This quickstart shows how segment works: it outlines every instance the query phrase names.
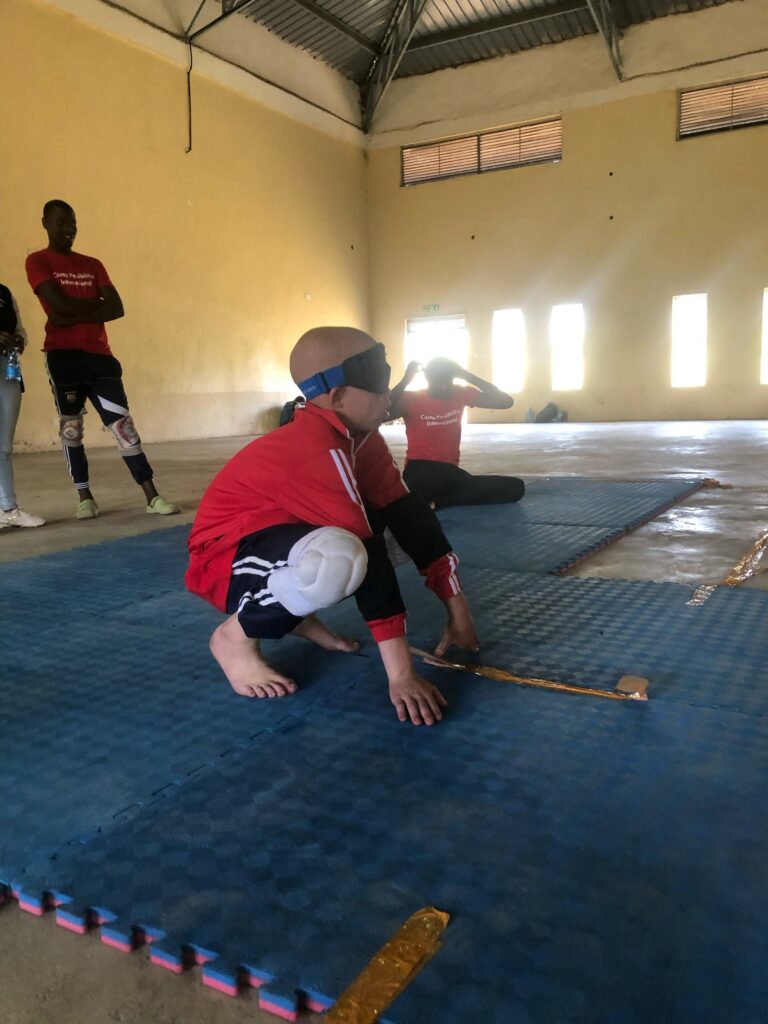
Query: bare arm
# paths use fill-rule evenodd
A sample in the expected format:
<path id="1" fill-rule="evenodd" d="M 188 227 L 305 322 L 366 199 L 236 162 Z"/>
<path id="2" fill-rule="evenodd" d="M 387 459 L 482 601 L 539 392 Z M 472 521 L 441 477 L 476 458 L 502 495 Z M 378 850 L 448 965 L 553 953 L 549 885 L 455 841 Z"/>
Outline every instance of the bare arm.
<path id="1" fill-rule="evenodd" d="M 51 321 L 56 326 L 70 326 L 80 323 L 103 323 L 121 318 L 124 314 L 123 304 L 117 291 L 112 285 L 100 289 L 100 294 L 97 298 L 81 299 L 74 298 L 65 294 L 54 280 L 49 280 L 38 286 L 37 293 L 52 309 Z"/>
<path id="2" fill-rule="evenodd" d="M 456 376 L 464 380 L 469 384 L 475 387 L 480 391 L 480 395 L 474 402 L 474 408 L 499 409 L 507 409 L 513 407 L 514 399 L 510 395 L 488 382 L 457 366 Z"/>
<path id="3" fill-rule="evenodd" d="M 421 364 L 414 360 L 410 362 L 406 368 L 405 373 L 401 381 L 390 390 L 390 408 L 388 416 L 388 420 L 393 420 L 399 418 L 402 414 L 400 407 L 400 398 L 407 387 L 421 369 Z"/>

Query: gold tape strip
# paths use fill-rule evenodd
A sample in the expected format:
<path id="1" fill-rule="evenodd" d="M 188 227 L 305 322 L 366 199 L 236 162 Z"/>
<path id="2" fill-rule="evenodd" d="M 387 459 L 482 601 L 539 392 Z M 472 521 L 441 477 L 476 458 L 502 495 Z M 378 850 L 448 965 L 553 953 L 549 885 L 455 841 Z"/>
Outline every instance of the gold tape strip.
<path id="1" fill-rule="evenodd" d="M 441 939 L 450 919 L 448 914 L 428 906 L 413 914 L 371 960 L 323 1019 L 328 1024 L 375 1024 L 379 1016 L 405 988 L 422 967 L 440 947 Z"/>
<path id="2" fill-rule="evenodd" d="M 647 700 L 645 692 L 629 693 L 611 691 L 590 687 L 580 686 L 536 678 L 518 676 L 505 670 L 489 666 L 458 663 L 453 663 L 411 646 L 411 653 L 417 656 L 427 663 L 441 667 L 452 668 L 499 681 L 511 682 L 520 685 L 529 686 L 614 700 Z"/>
<path id="3" fill-rule="evenodd" d="M 709 599 L 719 586 L 737 587 L 761 571 L 758 567 L 768 546 L 768 528 L 757 539 L 750 549 L 740 559 L 724 579 L 715 584 L 709 584 L 698 587 L 686 605 L 700 607 Z"/>
<path id="4" fill-rule="evenodd" d="M 724 581 L 724 585 L 735 587 L 756 574 L 759 563 L 768 545 L 768 528 L 757 539 L 750 550 L 738 561 Z"/>

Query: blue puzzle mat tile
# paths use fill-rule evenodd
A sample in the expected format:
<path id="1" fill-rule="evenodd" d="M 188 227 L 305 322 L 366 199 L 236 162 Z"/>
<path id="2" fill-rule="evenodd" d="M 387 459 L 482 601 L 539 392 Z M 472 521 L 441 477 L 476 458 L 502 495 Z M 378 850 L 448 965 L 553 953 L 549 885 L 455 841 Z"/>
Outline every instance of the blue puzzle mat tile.
<path id="1" fill-rule="evenodd" d="M 179 526 L 132 537 L 54 553 L 49 555 L 3 563 L 0 584 L 0 615 L 13 614 L 18 625 L 32 619 L 38 632 L 63 617 L 51 595 L 70 606 L 69 611 L 83 622 L 90 615 L 99 616 L 112 609 L 119 611 L 127 604 L 140 602 L 164 591 L 179 591 L 188 560 L 186 543 L 189 527 Z"/>
<path id="2" fill-rule="evenodd" d="M 481 602 L 481 614 L 476 616 L 482 652 L 475 660 L 519 674 L 611 690 L 623 674 L 648 677 L 651 699 L 684 701 L 761 715 L 768 715 L 768 690 L 762 683 L 768 658 L 768 593 L 720 587 L 702 607 L 688 606 L 692 588 L 672 583 L 530 576 L 520 579 L 521 586 L 508 592 L 507 599 L 493 603 Z M 412 629 L 410 636 L 414 646 L 426 647 L 435 635 Z M 504 586 L 504 574 L 486 570 L 490 588 Z M 472 660 L 456 652 L 454 660 Z"/>
<path id="3" fill-rule="evenodd" d="M 445 532 L 460 561 L 460 571 L 467 567 L 489 567 L 523 573 L 554 573 L 562 571 L 621 537 L 625 531 L 619 527 L 569 526 L 529 523 L 515 512 L 514 506 L 495 506 L 493 516 L 486 508 L 478 521 L 473 518 L 474 511 L 466 508 L 446 510 L 439 515 Z"/>
<path id="4" fill-rule="evenodd" d="M 311 704 L 372 667 L 367 656 L 326 653 L 296 637 L 264 645 L 275 666 L 300 682 L 300 690 L 289 699 L 249 701 L 233 693 L 206 646 L 212 627 L 210 609 L 182 592 L 149 601 L 159 613 L 154 627 L 132 613 L 98 616 L 85 640 L 66 623 L 49 628 L 44 645 L 30 659 L 26 645 L 4 655 L 0 695 L 2 707 L 2 742 L 0 746 L 0 877 L 22 877 L 25 869 L 64 842 L 85 842 L 94 831 L 109 826 L 117 815 L 134 813 L 142 803 L 174 787 L 240 745 L 256 742 L 262 732 L 279 726 L 288 716 L 304 714 Z"/>
<path id="5" fill-rule="evenodd" d="M 768 826 L 756 803 L 768 766 L 768 719 L 669 702 L 619 703 L 519 689 L 429 668 L 452 702 L 450 717 L 439 727 L 417 729 L 395 722 L 382 676 L 363 679 L 196 781 L 180 788 L 173 801 L 148 807 L 131 822 L 96 837 L 74 858 L 59 860 L 60 888 L 86 903 L 107 907 L 122 922 L 146 922 L 165 933 L 156 945 L 160 954 L 178 958 L 186 945 L 219 954 L 224 970 L 246 963 L 270 978 L 265 989 L 296 1005 L 296 990 L 335 999 L 409 915 L 423 905 L 436 905 L 453 916 L 442 948 L 385 1016 L 399 1024 L 498 1024 L 678 1021 L 763 1023 L 767 991 L 768 867 L 764 855 Z"/>
<path id="6" fill-rule="evenodd" d="M 577 478 L 544 478 L 530 481 L 525 497 L 518 503 L 500 505 L 446 508 L 438 512 L 441 522 L 462 565 L 485 566 L 519 572 L 546 573 L 561 572 L 621 537 L 625 532 L 648 520 L 700 486 L 701 482 L 684 478 L 658 481 L 608 481 Z"/>
<path id="7" fill-rule="evenodd" d="M 676 477 L 667 479 L 617 481 L 613 480 L 572 477 L 550 477 L 527 480 L 525 497 L 515 506 L 527 522 L 558 525 L 613 526 L 630 528 L 659 514 L 676 502 L 698 490 L 704 482 L 700 479 Z"/>

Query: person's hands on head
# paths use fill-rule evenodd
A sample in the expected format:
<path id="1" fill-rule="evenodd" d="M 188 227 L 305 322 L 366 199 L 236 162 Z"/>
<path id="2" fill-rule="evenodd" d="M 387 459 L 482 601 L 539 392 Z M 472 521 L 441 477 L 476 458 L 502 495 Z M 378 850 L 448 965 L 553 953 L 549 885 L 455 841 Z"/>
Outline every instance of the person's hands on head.
<path id="1" fill-rule="evenodd" d="M 465 594 L 462 592 L 451 597 L 445 602 L 448 613 L 447 621 L 441 639 L 434 652 L 437 657 L 443 657 L 450 647 L 454 645 L 470 653 L 475 654 L 479 652 L 480 646 L 476 633 L 474 621 Z"/>
<path id="2" fill-rule="evenodd" d="M 400 677 L 390 680 L 389 687 L 390 698 L 395 708 L 398 719 L 402 722 L 408 721 L 417 726 L 423 724 L 430 726 L 442 720 L 442 707 L 446 707 L 448 702 L 438 688 L 417 674 L 411 666 L 410 672 Z"/>

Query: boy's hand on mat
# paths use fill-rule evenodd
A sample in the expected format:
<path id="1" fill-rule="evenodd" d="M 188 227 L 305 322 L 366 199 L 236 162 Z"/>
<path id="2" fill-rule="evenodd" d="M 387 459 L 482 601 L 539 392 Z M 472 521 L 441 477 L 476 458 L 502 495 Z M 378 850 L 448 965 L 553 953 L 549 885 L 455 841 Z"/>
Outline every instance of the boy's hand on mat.
<path id="1" fill-rule="evenodd" d="M 474 621 L 466 597 L 462 592 L 450 598 L 445 602 L 448 612 L 448 619 L 440 641 L 434 652 L 437 657 L 443 657 L 451 646 L 455 645 L 471 653 L 479 653 L 480 647 L 476 633 Z"/>
<path id="2" fill-rule="evenodd" d="M 426 724 L 430 726 L 442 720 L 441 707 L 447 706 L 447 701 L 438 688 L 424 679 L 411 669 L 410 673 L 402 677 L 390 680 L 389 687 L 390 699 L 395 707 L 398 718 L 402 722 L 410 720 L 414 725 Z"/>

